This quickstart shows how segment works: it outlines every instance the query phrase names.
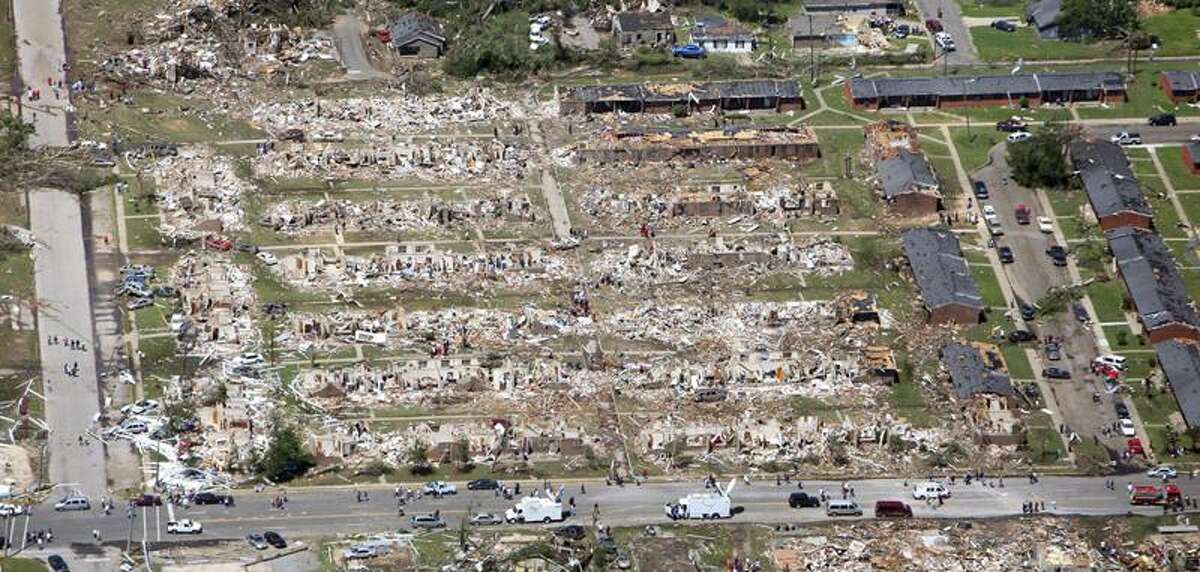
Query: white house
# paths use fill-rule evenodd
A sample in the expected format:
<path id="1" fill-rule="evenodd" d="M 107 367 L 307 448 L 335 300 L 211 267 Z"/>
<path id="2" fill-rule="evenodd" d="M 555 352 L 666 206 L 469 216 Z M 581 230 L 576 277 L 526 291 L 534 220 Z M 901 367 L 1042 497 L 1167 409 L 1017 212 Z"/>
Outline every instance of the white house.
<path id="1" fill-rule="evenodd" d="M 736 22 L 720 19 L 702 19 L 697 21 L 692 31 L 692 43 L 699 45 L 709 52 L 716 53 L 750 53 L 757 47 L 757 39 L 752 31 Z"/>

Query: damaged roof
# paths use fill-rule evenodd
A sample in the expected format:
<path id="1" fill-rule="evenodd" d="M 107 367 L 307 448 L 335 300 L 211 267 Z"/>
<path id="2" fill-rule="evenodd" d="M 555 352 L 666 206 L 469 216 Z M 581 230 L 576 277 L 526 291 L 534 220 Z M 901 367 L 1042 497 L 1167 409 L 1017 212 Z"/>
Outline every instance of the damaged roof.
<path id="1" fill-rule="evenodd" d="M 941 353 L 942 363 L 949 372 L 955 392 L 959 400 L 967 400 L 976 395 L 983 394 L 991 394 L 1012 396 L 1016 394 L 1008 376 L 986 367 L 978 348 L 958 343 L 952 343 L 943 347 Z"/>
<path id="2" fill-rule="evenodd" d="M 873 99 L 883 97 L 915 97 L 926 96 L 949 97 L 974 97 L 1003 96 L 1014 98 L 1038 96 L 1043 93 L 1073 90 L 1092 90 L 1101 85 L 1105 91 L 1124 92 L 1126 88 L 1124 78 L 1117 72 L 1101 72 L 1097 73 L 1055 73 L 962 77 L 859 78 L 851 80 L 851 96 L 855 99 Z"/>
<path id="3" fill-rule="evenodd" d="M 1031 20 L 1038 29 L 1044 29 L 1052 26 L 1056 24 L 1062 8 L 1062 0 L 1038 0 L 1029 4 L 1026 10 L 1026 14 L 1027 20 Z"/>
<path id="4" fill-rule="evenodd" d="M 902 150 L 897 156 L 876 163 L 876 172 L 884 197 L 890 199 L 905 193 L 917 191 L 936 190 L 938 186 L 938 181 L 924 155 L 906 150 Z"/>
<path id="5" fill-rule="evenodd" d="M 436 19 L 428 15 L 417 12 L 407 12 L 395 18 L 389 25 L 389 31 L 391 35 L 391 41 L 394 45 L 401 46 L 421 37 L 431 40 L 438 44 L 443 44 L 446 40 L 441 26 Z"/>
<path id="6" fill-rule="evenodd" d="M 615 17 L 615 21 L 621 32 L 633 32 L 645 30 L 651 30 L 672 29 L 673 25 L 669 14 L 662 12 L 630 11 L 618 13 Z"/>
<path id="7" fill-rule="evenodd" d="M 691 33 L 692 41 L 713 40 L 720 39 L 753 41 L 755 37 L 753 31 L 737 22 L 718 17 L 698 19 Z"/>
<path id="8" fill-rule="evenodd" d="M 911 229 L 903 233 L 903 246 L 926 306 L 934 308 L 950 304 L 959 304 L 982 311 L 984 306 L 976 284 L 961 250 L 958 238 L 948 230 L 928 229 Z"/>
<path id="9" fill-rule="evenodd" d="M 1132 212 L 1152 218 L 1153 213 L 1123 151 L 1118 145 L 1105 141 L 1080 141 L 1072 144 L 1070 150 L 1073 165 L 1078 172 L 1090 202 L 1097 216 L 1103 218 L 1123 212 Z"/>
<path id="10" fill-rule="evenodd" d="M 1105 232 L 1109 245 L 1140 318 L 1147 329 L 1154 329 L 1172 323 L 1184 323 L 1200 329 L 1200 317 L 1192 304 L 1181 277 L 1176 268 L 1172 253 L 1156 233 L 1140 231 L 1132 227 L 1122 227 Z"/>
<path id="11" fill-rule="evenodd" d="M 1200 427 L 1200 347 L 1193 343 L 1170 340 L 1155 344 L 1157 359 L 1174 393 L 1185 422 L 1190 427 Z"/>
<path id="12" fill-rule="evenodd" d="M 795 80 L 746 80 L 742 81 L 709 82 L 694 84 L 620 84 L 581 86 L 567 91 L 565 99 L 587 102 L 606 101 L 652 101 L 656 100 L 685 101 L 692 99 L 709 99 L 763 97 L 800 98 L 801 94 L 800 85 Z"/>
<path id="13" fill-rule="evenodd" d="M 1173 92 L 1177 92 L 1200 91 L 1200 71 L 1166 71 L 1161 73 L 1166 78 L 1169 88 Z"/>

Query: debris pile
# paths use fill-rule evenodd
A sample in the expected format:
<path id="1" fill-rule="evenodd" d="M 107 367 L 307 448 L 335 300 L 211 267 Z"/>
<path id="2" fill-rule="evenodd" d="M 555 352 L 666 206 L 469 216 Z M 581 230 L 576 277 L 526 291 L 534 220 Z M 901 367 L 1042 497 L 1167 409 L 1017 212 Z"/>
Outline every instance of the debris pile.
<path id="1" fill-rule="evenodd" d="M 234 165 L 227 157 L 217 154 L 207 147 L 195 146 L 181 149 L 177 156 L 160 158 L 155 164 L 153 171 L 157 187 L 156 197 L 162 216 L 161 232 L 166 237 L 174 239 L 196 239 L 212 233 L 242 230 L 244 226 L 241 199 L 254 187 L 236 175 Z"/>
<path id="2" fill-rule="evenodd" d="M 672 194 L 619 192 L 608 186 L 591 186 L 585 189 L 580 198 L 580 208 L 591 217 L 624 226 L 651 224 L 665 228 L 677 228 L 693 225 L 697 217 L 711 218 L 728 217 L 727 224 L 740 224 L 753 231 L 758 221 L 773 221 L 781 224 L 786 218 L 836 218 L 840 212 L 840 203 L 832 184 L 826 180 L 795 186 L 780 185 L 757 191 L 746 191 L 743 185 L 708 185 L 702 190 L 687 188 Z"/>
<path id="3" fill-rule="evenodd" d="M 390 232 L 456 226 L 467 226 L 474 228 L 510 227 L 518 223 L 535 223 L 540 218 L 526 194 L 512 191 L 486 191 L 491 197 L 457 201 L 446 201 L 429 197 L 419 200 L 376 199 L 367 201 L 342 199 L 311 201 L 283 201 L 273 204 L 259 220 L 259 224 L 289 235 L 296 235 L 314 232 L 320 228 L 335 227 L 341 230 Z"/>
<path id="4" fill-rule="evenodd" d="M 413 176 L 428 180 L 452 179 L 470 176 L 477 181 L 506 178 L 511 179 L 524 177 L 531 155 L 528 147 L 493 139 L 484 142 L 468 141 L 432 141 L 394 144 L 383 148 L 317 143 L 278 143 L 266 149 L 255 163 L 256 174 L 265 177 L 300 178 L 351 178 L 363 180 L 377 180 L 400 179 Z"/>

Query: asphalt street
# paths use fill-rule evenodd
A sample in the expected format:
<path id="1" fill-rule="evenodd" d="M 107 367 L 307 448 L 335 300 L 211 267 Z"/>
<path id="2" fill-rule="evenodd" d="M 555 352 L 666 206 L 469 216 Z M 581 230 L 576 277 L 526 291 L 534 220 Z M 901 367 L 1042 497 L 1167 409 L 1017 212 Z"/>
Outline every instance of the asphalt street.
<path id="1" fill-rule="evenodd" d="M 25 93 L 21 93 L 22 117 L 36 125 L 36 131 L 31 137 L 30 143 L 34 146 L 65 146 L 69 143 L 67 108 L 69 104 L 69 89 L 61 89 L 57 97 L 50 84 L 56 84 L 64 76 L 62 66 L 65 61 L 65 48 L 60 6 L 60 0 L 14 0 L 12 7 L 16 33 L 21 77 L 24 86 L 28 86 L 41 91 L 41 97 L 35 101 Z"/>
<path id="2" fill-rule="evenodd" d="M 1088 127 L 1088 131 L 1095 136 L 1106 140 L 1123 131 L 1140 134 L 1145 145 L 1164 144 L 1178 144 L 1188 142 L 1192 136 L 1200 134 L 1200 126 L 1193 123 L 1183 122 L 1176 126 L 1149 126 L 1146 121 L 1116 121 L 1103 125 L 1092 125 Z"/>
<path id="3" fill-rule="evenodd" d="M 288 538 L 326 536 L 334 532 L 343 534 L 395 532 L 410 529 L 408 517 L 438 510 L 452 528 L 468 513 L 489 512 L 500 515 L 513 504 L 489 491 L 467 491 L 460 483 L 459 494 L 437 499 L 428 496 L 405 506 L 406 516 L 398 515 L 391 488 L 380 487 L 357 489 L 368 491 L 370 501 L 356 502 L 356 489 L 346 488 L 287 491 L 289 500 L 285 509 L 271 508 L 271 500 L 278 492 L 236 494 L 234 506 L 158 507 L 136 508 L 131 519 L 120 505 L 108 516 L 97 510 L 78 512 L 54 512 L 51 499 L 34 509 L 32 517 L 17 518 L 19 529 L 53 529 L 56 543 L 94 544 L 92 530 L 100 531 L 102 541 L 124 543 L 132 533 L 133 541 L 170 542 L 239 539 L 254 531 L 274 530 Z M 1126 484 L 1154 484 L 1153 480 L 1138 474 L 1118 479 L 1113 491 L 1106 488 L 1104 478 L 1066 477 L 1043 477 L 1034 485 L 1025 477 L 980 483 L 949 485 L 952 495 L 943 506 L 912 500 L 910 483 L 898 479 L 853 481 L 854 499 L 865 508 L 865 518 L 870 518 L 875 499 L 901 499 L 912 504 L 916 518 L 983 518 L 1021 516 L 1023 502 L 1044 501 L 1047 512 L 1059 515 L 1085 515 L 1162 514 L 1162 508 L 1130 506 L 1127 495 Z M 564 502 L 574 498 L 578 512 L 567 521 L 591 526 L 597 505 L 596 521 L 617 527 L 669 523 L 662 506 L 690 493 L 705 491 L 700 481 L 618 486 L 590 484 L 585 495 L 572 483 L 563 494 Z M 728 521 L 736 523 L 791 523 L 829 520 L 819 508 L 791 509 L 786 502 L 790 492 L 798 490 L 796 483 L 777 486 L 773 481 L 738 482 L 730 496 L 741 511 Z M 190 518 L 203 524 L 203 534 L 178 538 L 165 532 L 170 519 Z M 805 482 L 803 491 L 815 495 L 822 489 L 832 496 L 841 497 L 840 482 Z M 1186 495 L 1200 495 L 1200 482 L 1185 478 L 1178 482 Z M 523 493 L 529 494 L 531 483 L 524 483 Z"/>
<path id="4" fill-rule="evenodd" d="M 366 26 L 356 16 L 342 14 L 336 17 L 334 25 L 334 41 L 340 60 L 348 75 L 355 78 L 364 79 L 388 79 L 390 75 L 373 68 L 364 50 L 361 37 L 366 31 Z"/>
<path id="5" fill-rule="evenodd" d="M 917 0 L 923 25 L 924 19 L 937 18 L 941 20 L 944 30 L 952 36 L 957 50 L 944 55 L 945 61 L 937 61 L 937 65 L 962 66 L 971 65 L 979 63 L 979 59 L 971 39 L 968 28 L 964 22 L 957 0 Z M 940 56 L 944 53 L 937 47 L 934 52 Z"/>
<path id="6" fill-rule="evenodd" d="M 37 294 L 42 306 L 37 315 L 44 388 L 46 421 L 49 426 L 48 447 L 50 455 L 49 476 L 52 483 L 76 488 L 91 496 L 101 496 L 107 488 L 106 471 L 102 446 L 98 439 L 86 438 L 82 444 L 79 438 L 95 428 L 95 420 L 99 413 L 99 398 L 88 271 L 84 252 L 82 212 L 78 196 L 61 190 L 40 189 L 29 192 L 31 229 L 40 244 L 35 251 L 35 282 Z M 81 350 L 68 346 L 66 340 L 77 340 L 83 344 Z M 64 372 L 65 365 L 77 370 L 77 375 L 69 376 Z M 58 338 L 58 343 L 50 344 L 51 338 Z"/>

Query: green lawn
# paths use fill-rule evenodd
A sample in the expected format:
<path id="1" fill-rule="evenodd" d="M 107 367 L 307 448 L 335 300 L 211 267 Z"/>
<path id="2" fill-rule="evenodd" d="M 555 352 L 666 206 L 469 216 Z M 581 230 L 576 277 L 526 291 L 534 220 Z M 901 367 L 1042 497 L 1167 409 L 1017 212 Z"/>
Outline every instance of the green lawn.
<path id="1" fill-rule="evenodd" d="M 0 92 L 9 93 L 17 63 L 15 29 L 12 17 L 12 0 L 0 0 L 0 78 L 4 82 L 0 87 Z"/>
<path id="2" fill-rule="evenodd" d="M 941 185 L 942 194 L 947 198 L 957 197 L 963 190 L 957 175 L 957 170 L 952 159 L 948 158 L 940 158 L 930 157 L 928 160 L 934 171 Z"/>
<path id="3" fill-rule="evenodd" d="M 158 229 L 159 218 L 126 218 L 125 222 L 128 247 L 133 250 L 144 249 L 156 249 L 162 247 L 162 237 Z"/>
<path id="4" fill-rule="evenodd" d="M 990 307 L 1005 308 L 1007 307 L 1006 301 L 997 278 L 992 268 L 983 266 L 970 266 L 971 272 L 975 279 L 979 289 L 982 298 L 985 305 Z"/>
<path id="5" fill-rule="evenodd" d="M 1134 334 L 1128 326 L 1104 326 L 1103 329 L 1109 344 L 1115 351 L 1120 351 L 1132 349 L 1148 349 L 1144 338 Z"/>
<path id="6" fill-rule="evenodd" d="M 1200 190 L 1200 176 L 1192 172 L 1188 167 L 1183 155 L 1182 147 L 1171 146 L 1158 149 L 1158 156 L 1163 167 L 1175 190 Z"/>
<path id="7" fill-rule="evenodd" d="M 1023 16 L 1025 4 L 1022 0 L 990 0 L 986 1 L 974 0 L 959 0 L 959 6 L 964 17 L 985 18 L 1018 18 Z"/>
<path id="8" fill-rule="evenodd" d="M 1147 33 L 1158 36 L 1161 45 L 1156 54 L 1163 57 L 1170 56 L 1193 55 L 1200 51 L 1200 44 L 1197 40 L 1196 32 L 1200 27 L 1200 17 L 1187 10 L 1180 9 L 1156 15 L 1141 20 L 1141 27 Z"/>
<path id="9" fill-rule="evenodd" d="M 1004 344 L 1001 349 L 1005 361 L 1008 368 L 1009 375 L 1014 379 L 1022 379 L 1031 380 L 1035 378 L 1033 370 L 1027 356 L 1024 348 L 1018 345 L 1010 344 Z"/>
<path id="10" fill-rule="evenodd" d="M 1187 266 L 1195 266 L 1200 265 L 1200 259 L 1198 259 L 1193 248 L 1189 246 L 1187 242 L 1175 241 L 1165 243 L 1171 251 L 1177 265 L 1182 267 Z"/>
<path id="11" fill-rule="evenodd" d="M 1086 194 L 1080 190 L 1047 190 L 1046 193 L 1052 208 L 1055 216 L 1075 216 L 1080 214 L 1083 207 L 1088 203 Z"/>
<path id="12" fill-rule="evenodd" d="M 1164 238 L 1186 238 L 1186 234 L 1179 226 L 1180 219 L 1177 211 L 1173 203 L 1168 199 L 1159 198 L 1152 193 L 1147 193 L 1147 199 L 1154 212 L 1154 225 L 1159 234 Z"/>
<path id="13" fill-rule="evenodd" d="M 1131 394 L 1133 402 L 1143 423 L 1154 425 L 1166 425 L 1170 415 L 1179 411 L 1177 402 L 1173 394 L 1169 391 L 1157 391 L 1151 396 L 1147 396 L 1143 385 L 1134 383 L 1130 388 L 1134 390 Z"/>
<path id="14" fill-rule="evenodd" d="M 1035 411 L 1025 418 L 1027 453 L 1034 464 L 1047 464 L 1056 462 L 1060 457 L 1064 448 L 1061 437 L 1057 431 L 1050 416 L 1040 411 Z"/>
<path id="15" fill-rule="evenodd" d="M 1123 284 L 1117 279 L 1113 279 L 1106 282 L 1094 282 L 1087 286 L 1086 291 L 1098 315 L 1095 317 L 1101 322 L 1118 322 L 1124 320 L 1124 314 L 1122 309 L 1125 292 Z"/>
<path id="16" fill-rule="evenodd" d="M 1111 56 L 1116 53 L 1116 44 L 1112 42 L 1086 43 L 1051 40 L 1042 40 L 1033 28 L 1021 27 L 1011 33 L 994 29 L 989 26 L 976 26 L 969 29 L 979 55 L 984 61 L 1014 62 L 1021 58 L 1026 60 L 1065 59 L 1084 59 Z"/>
<path id="17" fill-rule="evenodd" d="M 1179 269 L 1180 277 L 1193 301 L 1200 300 L 1200 270 L 1188 269 Z"/>
<path id="18" fill-rule="evenodd" d="M 1194 225 L 1200 225 L 1200 193 L 1184 193 L 1176 195 L 1182 206 L 1185 214 L 1190 222 Z"/>
<path id="19" fill-rule="evenodd" d="M 48 572 L 47 566 L 40 561 L 31 559 L 21 558 L 7 558 L 0 561 L 0 568 L 5 572 Z"/>
<path id="20" fill-rule="evenodd" d="M 992 147 L 1004 141 L 1005 134 L 994 129 L 988 123 L 971 129 L 969 134 L 966 128 L 954 128 L 950 129 L 952 140 L 958 152 L 960 160 L 965 170 L 970 173 L 986 165 L 989 160 L 989 152 Z"/>
<path id="21" fill-rule="evenodd" d="M 1143 379 L 1149 376 L 1154 368 L 1152 365 L 1157 363 L 1154 353 L 1150 352 L 1115 352 L 1119 355 L 1125 356 L 1128 361 L 1128 366 L 1124 374 L 1125 378 L 1129 380 Z"/>
<path id="22" fill-rule="evenodd" d="M 1167 70 L 1192 70 L 1195 66 L 1178 62 L 1163 62 L 1151 64 L 1143 62 L 1139 66 L 1128 86 L 1128 102 L 1111 105 L 1107 107 L 1089 106 L 1078 107 L 1078 112 L 1081 118 L 1138 118 L 1138 123 L 1153 114 L 1168 111 L 1181 116 L 1188 115 L 1192 116 L 1200 114 L 1200 110 L 1184 105 L 1177 105 L 1169 100 L 1162 90 L 1159 83 L 1160 72 Z M 1084 69 L 1112 71 L 1112 63 Z"/>
<path id="23" fill-rule="evenodd" d="M 919 386 L 911 381 L 906 381 L 892 386 L 888 400 L 898 415 L 917 427 L 927 427 L 932 426 L 932 418 Z"/>

